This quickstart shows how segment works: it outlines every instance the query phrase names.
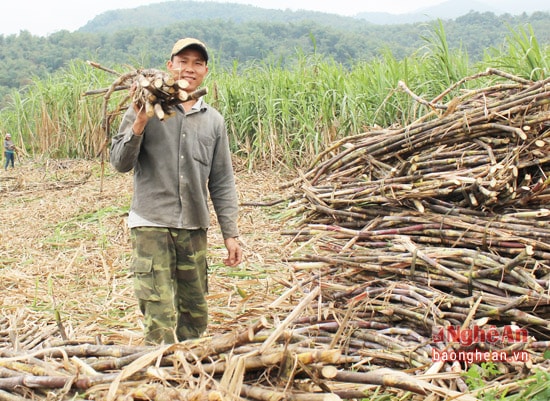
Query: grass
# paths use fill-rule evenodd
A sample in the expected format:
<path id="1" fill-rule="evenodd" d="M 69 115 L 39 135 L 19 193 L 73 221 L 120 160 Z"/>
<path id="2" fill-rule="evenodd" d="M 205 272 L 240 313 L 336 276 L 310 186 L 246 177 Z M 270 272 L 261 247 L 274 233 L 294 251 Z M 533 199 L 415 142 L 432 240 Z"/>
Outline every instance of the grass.
<path id="1" fill-rule="evenodd" d="M 52 246 L 65 247 L 71 247 L 71 244 L 78 242 L 84 239 L 91 239 L 86 237 L 91 235 L 96 241 L 100 249 L 106 249 L 109 240 L 107 230 L 104 223 L 106 219 L 122 216 L 127 212 L 127 205 L 119 206 L 108 206 L 104 208 L 92 211 L 86 211 L 79 215 L 72 217 L 68 221 L 57 222 L 53 230 L 53 235 L 46 239 L 45 243 Z M 89 231 L 85 228 L 89 226 L 95 226 L 94 231 Z"/>
<path id="2" fill-rule="evenodd" d="M 534 369 L 534 373 L 516 382 L 509 383 L 507 388 L 501 385 L 497 387 L 491 385 L 492 380 L 503 374 L 495 363 L 491 362 L 485 362 L 480 364 L 475 364 L 470 367 L 464 375 L 464 379 L 470 390 L 474 392 L 478 398 L 484 401 L 523 401 L 527 400 L 532 401 L 545 401 L 550 399 L 550 386 L 547 384 L 550 379 L 550 373 L 541 369 Z"/>

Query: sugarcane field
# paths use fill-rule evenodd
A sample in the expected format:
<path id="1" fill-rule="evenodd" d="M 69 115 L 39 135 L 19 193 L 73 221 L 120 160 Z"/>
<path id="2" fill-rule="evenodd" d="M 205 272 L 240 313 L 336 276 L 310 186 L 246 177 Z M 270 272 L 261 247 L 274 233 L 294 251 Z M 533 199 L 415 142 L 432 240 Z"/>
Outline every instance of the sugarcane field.
<path id="1" fill-rule="evenodd" d="M 240 208 L 238 222 L 244 257 L 239 267 L 225 267 L 226 248 L 213 211 L 208 237 L 208 330 L 202 338 L 155 346 L 145 345 L 142 320 L 132 286 L 130 231 L 126 223 L 132 194 L 132 173 L 117 173 L 108 161 L 109 141 L 130 98 L 128 90 L 135 84 L 134 99 L 139 98 L 150 116 L 169 120 L 173 105 L 198 95 L 215 104 L 223 104 L 223 86 L 210 81 L 198 94 L 187 95 L 184 82 L 174 81 L 155 69 L 117 71 L 90 61 L 82 68 L 104 73 L 109 86 L 94 81 L 78 94 L 79 104 L 90 103 L 101 118 L 79 118 L 81 124 L 93 119 L 96 128 L 78 130 L 101 133 L 92 140 L 78 139 L 79 146 L 93 149 L 91 158 L 56 157 L 19 151 L 13 168 L 0 172 L 0 292 L 0 401 L 51 400 L 335 401 L 340 400 L 550 400 L 550 133 L 550 78 L 543 76 L 523 77 L 494 67 L 460 77 L 429 99 L 403 79 L 373 107 L 380 115 L 397 98 L 408 123 L 358 124 L 345 136 L 330 135 L 340 128 L 321 119 L 334 110 L 320 114 L 308 133 L 326 127 L 322 142 L 295 153 L 311 155 L 305 165 L 293 165 L 275 155 L 282 154 L 268 138 L 257 148 L 242 138 L 233 159 Z M 44 127 L 55 127 L 52 113 L 42 115 Z"/>

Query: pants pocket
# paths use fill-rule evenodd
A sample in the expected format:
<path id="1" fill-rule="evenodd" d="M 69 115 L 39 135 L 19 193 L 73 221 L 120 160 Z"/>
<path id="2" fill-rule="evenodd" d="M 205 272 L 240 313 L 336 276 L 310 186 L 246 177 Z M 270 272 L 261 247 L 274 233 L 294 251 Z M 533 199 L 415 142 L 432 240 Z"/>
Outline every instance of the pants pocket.
<path id="1" fill-rule="evenodd" d="M 153 259 L 151 258 L 138 257 L 133 260 L 131 269 L 133 273 L 133 275 L 135 294 L 138 299 L 149 301 L 160 301 L 161 297 L 155 285 L 155 281 L 153 265 Z"/>

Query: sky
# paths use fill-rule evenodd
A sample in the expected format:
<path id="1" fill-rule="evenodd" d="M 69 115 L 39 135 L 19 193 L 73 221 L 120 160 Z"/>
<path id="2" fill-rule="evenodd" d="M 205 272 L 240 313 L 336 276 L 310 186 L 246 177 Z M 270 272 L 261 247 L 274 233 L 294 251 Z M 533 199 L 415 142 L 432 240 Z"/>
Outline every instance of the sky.
<path id="1" fill-rule="evenodd" d="M 62 30 L 74 31 L 81 27 L 98 15 L 106 11 L 118 9 L 133 8 L 143 5 L 165 2 L 169 0 L 93 0 L 82 2 L 74 0 L 8 0 L 3 3 L 0 15 L 0 34 L 6 35 L 17 34 L 21 31 L 27 31 L 34 35 L 43 36 Z M 445 2 L 445 0 L 285 0 L 202 0 L 204 1 L 227 2 L 248 4 L 264 8 L 300 10 L 298 9 L 326 12 L 349 16 L 362 12 L 388 12 L 396 14 L 406 13 Z M 549 0 L 524 0 L 544 4 Z M 483 0 L 487 3 L 497 3 L 503 0 Z"/>

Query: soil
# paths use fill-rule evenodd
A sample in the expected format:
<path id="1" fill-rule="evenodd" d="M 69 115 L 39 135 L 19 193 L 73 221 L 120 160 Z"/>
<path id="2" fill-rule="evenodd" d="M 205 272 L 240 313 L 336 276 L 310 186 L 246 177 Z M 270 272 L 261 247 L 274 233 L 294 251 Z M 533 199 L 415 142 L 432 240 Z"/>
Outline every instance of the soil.
<path id="1" fill-rule="evenodd" d="M 58 338 L 79 341 L 96 341 L 137 345 L 142 343 L 141 315 L 137 309 L 129 269 L 131 249 L 126 219 L 132 195 L 132 175 L 116 173 L 108 164 L 100 161 L 64 160 L 22 160 L 14 168 L 0 172 L 0 292 L 0 334 L 0 344 L 14 342 L 14 335 L 29 344 Z M 292 276 L 291 268 L 282 260 L 288 251 L 288 239 L 281 236 L 282 221 L 279 217 L 285 206 L 283 201 L 271 206 L 257 206 L 258 203 L 284 200 L 287 195 L 278 187 L 285 179 L 285 174 L 269 169 L 248 171 L 238 159 L 235 164 L 238 193 L 242 204 L 239 224 L 245 260 L 239 267 L 228 269 L 222 262 L 226 251 L 214 216 L 209 235 L 209 300 L 211 319 L 207 335 L 234 329 L 255 316 L 264 314 L 266 305 L 275 300 Z"/>

